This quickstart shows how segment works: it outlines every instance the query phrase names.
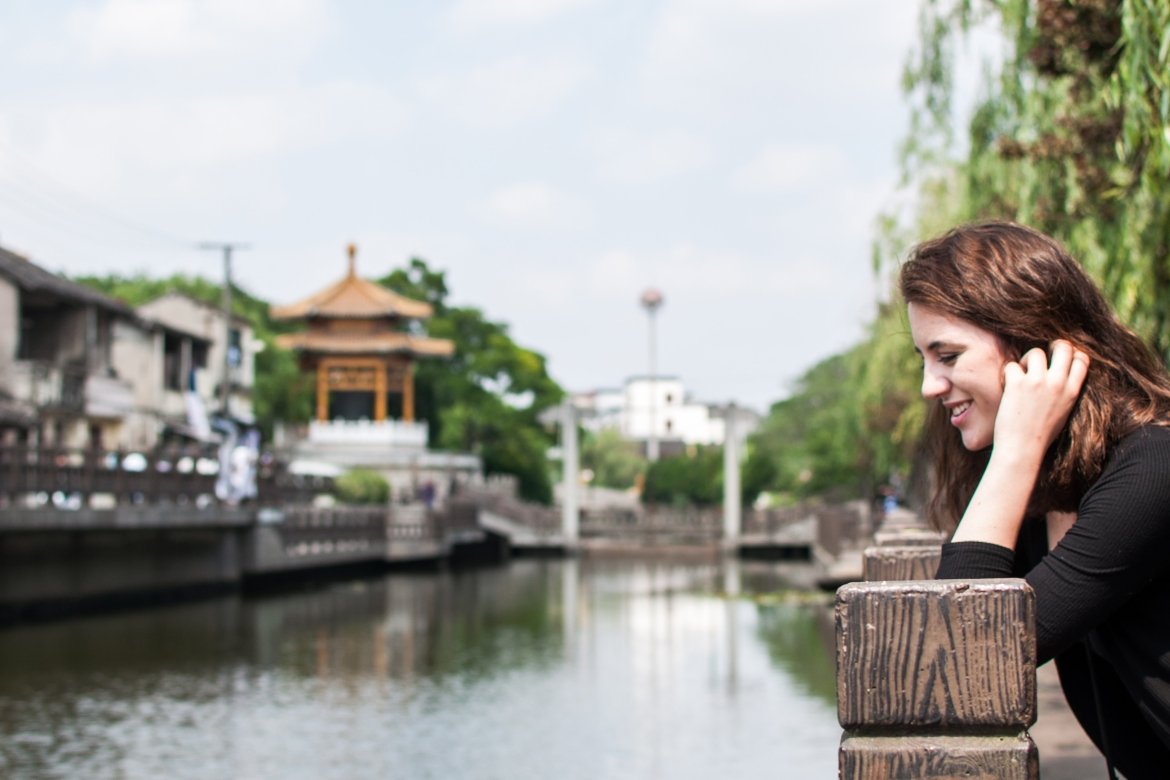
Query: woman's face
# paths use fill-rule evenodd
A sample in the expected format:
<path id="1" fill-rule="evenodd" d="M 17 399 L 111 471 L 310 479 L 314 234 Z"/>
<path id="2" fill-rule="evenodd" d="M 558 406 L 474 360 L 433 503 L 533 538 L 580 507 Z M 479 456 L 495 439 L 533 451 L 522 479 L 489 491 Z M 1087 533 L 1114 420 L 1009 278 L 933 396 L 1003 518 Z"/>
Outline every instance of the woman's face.
<path id="1" fill-rule="evenodd" d="M 958 429 L 964 446 L 969 451 L 983 450 L 992 444 L 995 421 L 1003 391 L 1003 368 L 1009 360 L 1001 340 L 993 334 L 967 321 L 950 316 L 928 307 L 911 303 L 907 308 L 915 350 L 922 356 L 924 368 L 922 394 L 929 401 L 938 401 L 947 411 L 952 425 Z"/>

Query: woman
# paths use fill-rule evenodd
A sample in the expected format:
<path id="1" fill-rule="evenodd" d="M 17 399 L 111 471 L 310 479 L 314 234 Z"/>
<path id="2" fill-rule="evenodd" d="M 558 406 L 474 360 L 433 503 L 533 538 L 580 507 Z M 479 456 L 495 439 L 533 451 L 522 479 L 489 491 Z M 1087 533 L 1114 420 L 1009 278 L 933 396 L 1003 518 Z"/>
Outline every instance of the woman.
<path id="1" fill-rule="evenodd" d="M 899 275 L 915 348 L 923 358 L 923 395 L 933 405 L 927 432 L 934 450 L 937 488 L 928 508 L 933 522 L 955 533 L 944 549 L 938 577 L 952 579 L 1024 576 L 1035 591 L 1038 664 L 1055 658 L 1067 700 L 1091 739 L 1129 780 L 1170 776 L 1170 376 L 1141 340 L 1119 322 L 1090 278 L 1054 239 L 1012 223 L 994 222 L 961 227 L 916 247 Z"/>

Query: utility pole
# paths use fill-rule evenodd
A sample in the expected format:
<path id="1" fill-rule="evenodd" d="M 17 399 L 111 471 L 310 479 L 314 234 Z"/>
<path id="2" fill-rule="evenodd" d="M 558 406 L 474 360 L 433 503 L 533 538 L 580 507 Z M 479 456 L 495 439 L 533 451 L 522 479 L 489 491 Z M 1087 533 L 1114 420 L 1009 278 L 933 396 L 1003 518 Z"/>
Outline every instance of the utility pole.
<path id="1" fill-rule="evenodd" d="M 220 411 L 223 416 L 229 417 L 229 407 L 231 364 L 232 300 L 232 283 L 231 260 L 232 252 L 237 249 L 241 250 L 250 248 L 248 244 L 223 242 L 202 242 L 197 247 L 202 250 L 223 251 L 224 277 L 221 306 L 224 319 L 223 374 L 220 387 Z M 243 346 L 241 341 L 241 352 Z"/>

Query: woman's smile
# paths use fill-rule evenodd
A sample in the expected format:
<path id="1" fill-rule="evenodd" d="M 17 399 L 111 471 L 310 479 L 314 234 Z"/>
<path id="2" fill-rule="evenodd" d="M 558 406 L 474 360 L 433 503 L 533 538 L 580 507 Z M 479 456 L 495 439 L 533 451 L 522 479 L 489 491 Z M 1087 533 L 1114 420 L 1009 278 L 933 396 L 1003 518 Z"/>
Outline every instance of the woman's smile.
<path id="1" fill-rule="evenodd" d="M 907 310 L 916 351 L 923 357 L 923 377 L 922 394 L 926 399 L 940 402 L 948 412 L 950 423 L 959 431 L 964 447 L 971 451 L 982 450 L 992 445 L 995 421 L 1003 391 L 1003 368 L 1008 359 L 1000 339 L 993 334 L 967 321 L 946 315 L 928 307 L 910 303 Z"/>

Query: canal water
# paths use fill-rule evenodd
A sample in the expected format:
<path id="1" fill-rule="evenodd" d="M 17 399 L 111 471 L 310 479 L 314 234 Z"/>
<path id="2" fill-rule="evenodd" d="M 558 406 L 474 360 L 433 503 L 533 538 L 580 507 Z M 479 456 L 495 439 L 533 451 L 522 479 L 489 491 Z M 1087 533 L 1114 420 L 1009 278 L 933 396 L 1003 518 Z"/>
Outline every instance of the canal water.
<path id="1" fill-rule="evenodd" d="M 799 565 L 667 560 L 583 560 L 517 560 L 503 567 L 454 572 L 401 574 L 314 586 L 276 595 L 232 596 L 176 606 L 7 628 L 0 632 L 0 778 L 250 780 L 470 779 L 833 778 L 840 727 L 836 725 L 829 603 L 813 591 L 791 587 L 808 574 Z"/>

